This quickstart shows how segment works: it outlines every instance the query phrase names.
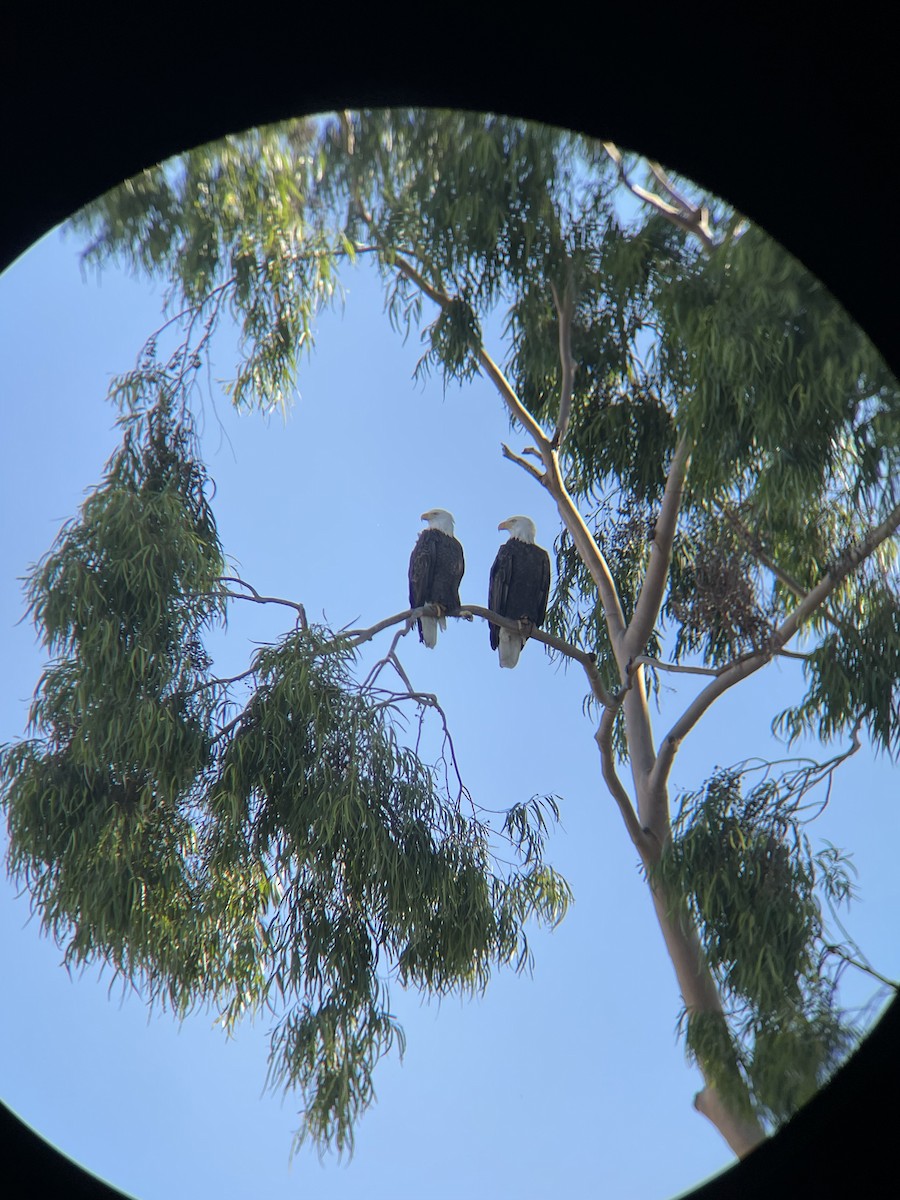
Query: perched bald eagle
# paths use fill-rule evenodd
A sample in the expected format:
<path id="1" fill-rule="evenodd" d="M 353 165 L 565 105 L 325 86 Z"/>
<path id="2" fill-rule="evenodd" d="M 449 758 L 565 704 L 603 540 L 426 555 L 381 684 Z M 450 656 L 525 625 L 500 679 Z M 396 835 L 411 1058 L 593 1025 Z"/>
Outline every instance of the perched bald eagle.
<path id="1" fill-rule="evenodd" d="M 428 528 L 420 533 L 411 555 L 409 565 L 409 599 L 412 609 L 428 604 L 437 605 L 447 613 L 455 614 L 460 608 L 459 587 L 464 571 L 464 556 L 461 544 L 454 536 L 454 517 L 444 509 L 433 509 L 423 513 L 420 518 L 428 522 Z M 446 629 L 445 616 L 437 618 L 423 616 L 418 622 L 419 639 L 428 647 L 435 648 L 439 628 Z"/>
<path id="2" fill-rule="evenodd" d="M 510 538 L 500 548 L 491 569 L 488 606 L 495 613 L 516 620 L 524 620 L 540 628 L 545 618 L 550 584 L 550 562 L 546 550 L 535 544 L 536 526 L 530 518 L 518 514 L 498 524 L 498 530 L 509 530 Z M 515 668 L 528 633 L 516 633 L 490 623 L 490 642 L 492 649 L 499 649 L 499 662 L 501 667 Z"/>

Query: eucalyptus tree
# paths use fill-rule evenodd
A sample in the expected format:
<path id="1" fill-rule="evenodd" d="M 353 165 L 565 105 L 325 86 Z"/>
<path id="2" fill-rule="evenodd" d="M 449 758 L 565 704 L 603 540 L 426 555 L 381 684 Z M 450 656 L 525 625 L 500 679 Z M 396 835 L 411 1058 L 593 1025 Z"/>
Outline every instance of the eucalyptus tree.
<path id="1" fill-rule="evenodd" d="M 408 746 L 396 721 L 403 704 L 441 709 L 437 698 L 412 691 L 397 650 L 421 610 L 371 615 L 368 628 L 341 633 L 308 623 L 303 601 L 269 598 L 227 572 L 191 417 L 197 378 L 217 335 L 236 328 L 240 351 L 229 394 L 239 408 L 286 407 L 318 313 L 338 296 L 342 274 L 370 263 L 383 280 L 391 325 L 424 332 L 422 368 L 463 384 L 478 374 L 490 380 L 520 443 L 502 452 L 552 497 L 560 516 L 556 581 L 545 629 L 532 631 L 552 657 L 582 668 L 599 756 L 597 794 L 618 806 L 627 838 L 597 853 L 637 852 L 682 996 L 685 1043 L 704 1080 L 695 1103 L 741 1156 L 801 1105 L 853 1047 L 859 1032 L 837 1003 L 836 980 L 853 947 L 830 940 L 823 915 L 851 886 L 840 852 L 814 850 L 805 826 L 808 798 L 863 741 L 891 756 L 900 748 L 900 608 L 895 587 L 900 390 L 874 348 L 815 280 L 739 212 L 612 145 L 500 117 L 461 113 L 378 111 L 296 121 L 230 138 L 143 172 L 77 215 L 89 263 L 118 259 L 167 283 L 173 351 L 152 335 L 135 368 L 112 383 L 124 435 L 101 483 L 28 579 L 30 609 L 52 657 L 36 691 L 29 737 L 3 751 L 3 793 L 11 835 L 10 866 L 73 961 L 102 960 L 179 1013 L 210 1001 L 231 1021 L 265 1004 L 280 1012 L 271 1047 L 271 1079 L 303 1093 L 303 1136 L 343 1149 L 369 1102 L 375 1062 L 403 1034 L 388 1011 L 388 980 L 434 993 L 485 988 L 495 966 L 529 962 L 526 922 L 562 919 L 570 889 L 544 858 L 554 799 L 524 801 L 506 814 L 503 848 L 466 797 Z M 721 767 L 673 805 L 668 785 L 675 756 L 717 698 L 785 655 L 801 660 L 806 691 L 771 719 L 782 736 L 840 743 L 825 761 Z M 238 600 L 289 605 L 297 628 L 228 680 L 213 674 L 203 636 Z M 664 674 L 685 689 L 681 715 L 660 734 L 653 726 L 654 699 Z M 387 652 L 364 678 L 357 665 L 360 645 L 390 636 Z M 506 317 L 498 347 L 482 332 L 496 313 Z M 516 626 L 474 603 L 462 616 Z M 399 693 L 383 686 L 388 667 L 406 682 Z"/>

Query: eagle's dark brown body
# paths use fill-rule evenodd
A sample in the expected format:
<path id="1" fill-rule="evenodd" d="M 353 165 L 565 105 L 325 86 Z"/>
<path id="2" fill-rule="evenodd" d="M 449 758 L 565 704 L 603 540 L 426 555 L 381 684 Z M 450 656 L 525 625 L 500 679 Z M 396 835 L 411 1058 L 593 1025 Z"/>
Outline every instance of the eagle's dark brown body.
<path id="1" fill-rule="evenodd" d="M 409 564 L 409 601 L 412 609 L 429 604 L 438 605 L 451 615 L 458 613 L 460 606 L 459 587 L 465 568 L 463 549 L 459 541 L 453 536 L 434 528 L 428 528 L 421 532 L 412 551 Z M 435 644 L 423 635 L 423 625 L 421 619 L 418 623 L 419 639 L 429 645 Z"/>

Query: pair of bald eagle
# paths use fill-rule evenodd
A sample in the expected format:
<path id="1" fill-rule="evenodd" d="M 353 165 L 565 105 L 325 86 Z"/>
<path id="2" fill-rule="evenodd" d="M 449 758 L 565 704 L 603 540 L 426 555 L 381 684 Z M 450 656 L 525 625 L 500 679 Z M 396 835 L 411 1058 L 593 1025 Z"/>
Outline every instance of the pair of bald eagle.
<path id="1" fill-rule="evenodd" d="M 546 550 L 535 544 L 536 530 L 533 520 L 524 516 L 512 516 L 498 525 L 498 530 L 508 530 L 510 537 L 500 548 L 490 571 L 488 608 L 499 615 L 541 626 L 545 617 L 550 585 L 550 562 Z M 409 597 L 411 608 L 434 604 L 451 614 L 458 613 L 460 608 L 459 587 L 465 568 L 462 545 L 455 537 L 453 516 L 444 509 L 433 509 L 421 514 L 428 526 L 419 536 L 412 552 L 409 565 Z M 490 646 L 499 652 L 500 667 L 515 668 L 528 634 L 507 630 L 490 622 Z M 442 617 L 421 617 L 418 626 L 420 641 L 432 648 L 436 645 L 438 628 L 446 629 L 446 618 Z"/>

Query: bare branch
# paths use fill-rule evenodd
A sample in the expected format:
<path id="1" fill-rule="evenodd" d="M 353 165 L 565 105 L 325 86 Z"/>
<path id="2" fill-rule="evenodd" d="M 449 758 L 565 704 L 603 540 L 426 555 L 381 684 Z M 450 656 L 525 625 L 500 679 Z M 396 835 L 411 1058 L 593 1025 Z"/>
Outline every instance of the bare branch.
<path id="1" fill-rule="evenodd" d="M 562 298 L 552 280 L 550 286 L 557 313 L 559 332 L 559 349 L 561 369 L 561 391 L 557 424 L 551 443 L 552 448 L 558 448 L 565 438 L 568 430 L 573 389 L 575 365 L 571 348 L 571 336 L 574 311 L 574 280 L 571 260 L 567 260 L 567 265 L 565 289 Z"/>
<path id="2" fill-rule="evenodd" d="M 662 602 L 671 559 L 672 550 L 682 496 L 683 487 L 690 461 L 691 443 L 684 435 L 678 443 L 669 469 L 660 510 L 651 544 L 650 557 L 632 618 L 625 635 L 625 647 L 630 657 L 642 652 L 657 620 Z"/>
<path id="3" fill-rule="evenodd" d="M 344 631 L 340 638 L 346 639 L 343 644 L 352 649 L 370 640 L 380 632 L 402 622 L 407 622 L 406 628 L 401 636 L 405 636 L 413 627 L 417 619 L 423 615 L 437 617 L 442 615 L 434 605 L 425 605 L 418 608 L 406 610 L 386 618 L 367 629 L 355 629 Z"/>
<path id="4" fill-rule="evenodd" d="M 305 608 L 301 603 L 275 597 L 263 596 L 251 585 L 238 577 L 222 576 L 220 582 L 233 582 L 248 590 L 251 595 L 225 590 L 215 593 L 205 593 L 205 595 L 222 595 L 235 599 L 246 600 L 260 604 L 276 604 L 290 607 L 298 613 L 298 623 L 302 629 L 307 630 L 308 626 Z"/>
<path id="5" fill-rule="evenodd" d="M 375 664 L 361 686 L 364 689 L 371 686 L 385 666 L 391 665 L 398 673 L 411 693 L 413 689 L 396 655 L 396 647 L 401 637 L 405 636 L 411 626 L 409 625 L 405 629 L 398 631 L 393 638 L 387 654 Z"/>
<path id="6" fill-rule="evenodd" d="M 643 829 L 634 806 L 615 769 L 615 761 L 612 743 L 612 734 L 618 706 L 606 706 L 594 737 L 601 755 L 601 766 L 603 777 L 610 793 L 618 806 L 630 838 L 645 862 L 651 861 L 658 849 L 654 837 Z"/>
<path id="7" fill-rule="evenodd" d="M 542 447 L 549 445 L 549 441 L 537 421 L 522 403 L 509 381 L 485 349 L 481 345 L 477 352 L 477 358 L 482 368 L 496 386 L 510 413 L 528 432 L 535 442 Z M 451 298 L 432 285 L 414 268 L 410 262 L 399 255 L 394 255 L 393 262 L 398 270 L 444 310 L 449 309 L 453 302 Z"/>
<path id="8" fill-rule="evenodd" d="M 501 448 L 503 456 L 521 467 L 532 476 L 535 480 L 543 485 L 545 481 L 544 474 L 518 456 L 503 442 Z M 528 448 L 523 453 L 529 453 Z"/>
<path id="9" fill-rule="evenodd" d="M 628 667 L 629 677 L 631 677 L 633 669 L 641 665 L 647 665 L 659 670 L 676 673 L 682 673 L 718 677 L 726 668 L 704 668 L 678 665 L 661 661 L 648 655 L 638 655 L 629 661 Z"/>
<path id="10" fill-rule="evenodd" d="M 662 744 L 653 769 L 654 782 L 658 783 L 666 779 L 681 742 L 719 696 L 770 661 L 848 575 L 865 561 L 900 525 L 900 504 L 885 520 L 872 529 L 858 544 L 847 549 L 837 564 L 809 591 L 776 631 L 766 648 L 734 663 L 700 693 L 671 728 Z"/>
<path id="11" fill-rule="evenodd" d="M 798 598 L 805 596 L 806 590 L 800 582 L 780 567 L 765 553 L 758 539 L 746 526 L 733 511 L 723 506 L 719 506 L 719 510 L 728 522 L 735 528 L 754 557 L 780 582 Z M 830 623 L 843 632 L 847 633 L 847 625 L 828 607 L 823 605 L 822 614 Z"/>
<path id="12" fill-rule="evenodd" d="M 561 471 L 557 451 L 550 449 L 543 457 L 547 471 L 544 481 L 544 485 L 556 501 L 558 511 L 582 559 L 597 587 L 599 596 L 603 606 L 611 641 L 622 671 L 627 659 L 622 642 L 626 627 L 624 615 L 613 578 L 605 558 L 568 491 Z"/>
<path id="13" fill-rule="evenodd" d="M 715 248 L 715 241 L 709 225 L 709 215 L 706 205 L 698 208 L 689 204 L 686 200 L 679 198 L 678 204 L 669 204 L 659 196 L 632 182 L 626 172 L 622 155 L 613 142 L 603 142 L 607 154 L 617 167 L 620 179 L 632 194 L 651 206 L 678 227 L 687 232 L 696 235 L 707 250 Z M 678 195 L 667 188 L 670 195 Z"/>
<path id="14" fill-rule="evenodd" d="M 604 686 L 596 665 L 594 656 L 547 632 L 533 625 L 528 635 L 530 639 L 543 643 L 581 665 L 585 671 L 591 686 L 592 692 L 599 703 L 605 707 L 615 704 L 615 700 Z M 489 609 L 476 605 L 462 605 L 461 609 L 468 613 L 482 618 L 498 626 L 514 632 L 522 632 L 519 621 L 501 616 Z"/>

